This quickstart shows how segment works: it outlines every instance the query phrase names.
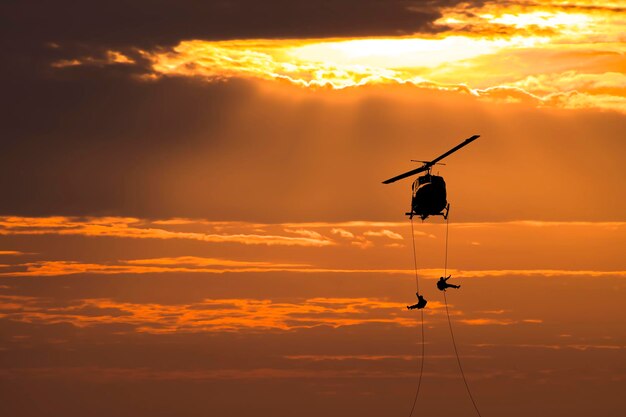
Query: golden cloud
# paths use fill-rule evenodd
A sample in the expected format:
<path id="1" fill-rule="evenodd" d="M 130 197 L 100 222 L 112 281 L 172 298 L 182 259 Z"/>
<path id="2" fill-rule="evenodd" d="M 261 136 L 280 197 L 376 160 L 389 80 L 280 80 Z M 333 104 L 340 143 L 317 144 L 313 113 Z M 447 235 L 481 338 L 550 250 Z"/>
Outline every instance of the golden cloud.
<path id="1" fill-rule="evenodd" d="M 85 218 L 59 217 L 6 217 L 0 217 L 0 235 L 44 235 L 48 234 L 130 238 L 143 239 L 182 239 L 221 243 L 237 243 L 249 245 L 259 245 L 308 246 L 327 246 L 335 244 L 332 240 L 324 237 L 267 235 L 255 233 L 244 234 L 240 233 L 230 234 L 187 232 L 178 232 L 155 227 L 136 218 L 107 217 L 97 218 L 93 217 Z"/>
<path id="2" fill-rule="evenodd" d="M 463 319 L 457 320 L 461 323 L 473 326 L 478 326 L 495 325 L 506 326 L 510 325 L 523 323 L 534 324 L 541 324 L 544 320 L 536 319 L 525 319 L 521 320 L 505 319 L 483 318 L 476 318 L 472 319 Z"/>
<path id="3" fill-rule="evenodd" d="M 55 68 L 64 68 L 84 65 L 101 66 L 116 64 L 134 64 L 135 62 L 133 59 L 118 51 L 106 51 L 105 55 L 100 57 L 94 57 L 88 56 L 77 59 L 66 59 L 53 62 L 51 66 Z"/>
<path id="4" fill-rule="evenodd" d="M 136 265 L 148 265 L 171 266 L 188 266 L 197 267 L 214 266 L 237 267 L 281 268 L 287 268 L 306 267 L 306 264 L 283 264 L 264 261 L 243 261 L 223 259 L 198 257 L 192 256 L 184 256 L 180 257 L 171 257 L 142 259 L 122 261 L 127 264 Z"/>
<path id="5" fill-rule="evenodd" d="M 341 228 L 332 228 L 331 231 L 332 234 L 336 234 L 343 238 L 350 239 L 354 238 L 355 237 L 353 233 Z"/>
<path id="6" fill-rule="evenodd" d="M 402 326 L 414 326 L 418 321 L 411 315 L 402 316 L 397 313 L 406 309 L 404 304 L 369 298 L 311 298 L 298 303 L 277 302 L 269 300 L 235 299 L 207 299 L 199 303 L 179 305 L 168 305 L 149 303 L 131 303 L 119 302 L 108 299 L 85 299 L 68 306 L 51 306 L 49 300 L 43 298 L 0 295 L 0 314 L 6 319 L 27 323 L 48 324 L 69 323 L 77 327 L 84 327 L 106 324 L 122 324 L 132 326 L 134 331 L 149 333 L 258 331 L 279 330 L 285 331 L 322 326 L 336 327 L 374 323 L 384 323 Z M 442 310 L 442 303 L 432 302 L 432 308 Z"/>
<path id="7" fill-rule="evenodd" d="M 292 83 L 303 87 L 339 89 L 374 84 L 408 84 L 419 88 L 458 92 L 489 100 L 509 102 L 525 102 L 532 105 L 565 108 L 594 108 L 626 112 L 623 74 L 625 70 L 623 24 L 626 19 L 626 8 L 614 1 L 542 1 L 486 2 L 482 4 L 462 3 L 441 10 L 442 17 L 434 22 L 440 33 L 386 38 L 271 39 L 252 39 L 219 41 L 187 40 L 168 50 L 144 50 L 139 52 L 151 65 L 148 79 L 170 76 L 194 77 L 212 82 L 234 77 Z M 54 63 L 55 67 L 133 62 L 119 51 L 109 51 L 105 57 L 86 57 Z"/>
<path id="8" fill-rule="evenodd" d="M 0 250 L 0 255 L 17 256 L 25 254 L 25 253 L 20 251 L 4 250 Z"/>
<path id="9" fill-rule="evenodd" d="M 364 236 L 379 237 L 386 237 L 390 239 L 397 240 L 403 240 L 403 236 L 395 232 L 385 229 L 384 230 L 378 231 L 367 231 L 363 233 Z"/>
<path id="10" fill-rule="evenodd" d="M 568 108 L 598 108 L 626 112 L 623 75 L 625 46 L 622 33 L 626 10 L 612 2 L 488 2 L 479 6 L 463 3 L 442 10 L 442 17 L 433 23 L 444 31 L 436 35 L 418 35 L 389 38 L 331 39 L 206 41 L 198 40 L 184 41 L 169 51 L 142 51 L 144 56 L 152 65 L 152 78 L 171 75 L 195 77 L 212 81 L 235 77 L 269 80 L 280 80 L 306 87 L 328 87 L 337 89 L 384 83 L 408 84 L 421 88 L 467 93 L 484 99 L 514 102 L 524 101 L 534 105 Z M 586 59 L 591 54 L 604 55 L 604 62 Z M 516 55 L 526 56 L 524 61 L 516 61 Z M 541 78 L 541 84 L 530 82 Z"/>

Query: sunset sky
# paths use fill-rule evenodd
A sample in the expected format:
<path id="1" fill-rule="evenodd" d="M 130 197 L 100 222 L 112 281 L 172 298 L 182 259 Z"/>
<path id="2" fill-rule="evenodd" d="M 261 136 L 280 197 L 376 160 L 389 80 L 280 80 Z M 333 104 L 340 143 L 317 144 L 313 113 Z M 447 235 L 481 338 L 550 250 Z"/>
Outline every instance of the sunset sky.
<path id="1" fill-rule="evenodd" d="M 440 217 L 414 221 L 420 288 L 429 302 L 424 312 L 425 358 L 421 357 L 420 313 L 405 306 L 416 302 L 409 209 L 411 178 L 384 186 L 381 181 L 419 166 L 412 159 L 431 160 L 476 133 L 482 137 L 433 168 L 446 179 L 450 205 L 448 273 L 463 287 L 446 293 L 459 353 L 471 391 L 483 417 L 622 417 L 626 411 L 626 33 L 626 2 L 618 0 L 457 1 L 453 0 L 215 1 L 7 1 L 0 3 L 0 103 L 0 415 L 14 417 L 151 417 L 155 416 L 362 417 L 409 415 L 423 359 L 424 373 L 414 417 L 476 416 L 460 375 L 448 327 L 444 298 L 434 284 L 444 270 L 446 225 Z"/>

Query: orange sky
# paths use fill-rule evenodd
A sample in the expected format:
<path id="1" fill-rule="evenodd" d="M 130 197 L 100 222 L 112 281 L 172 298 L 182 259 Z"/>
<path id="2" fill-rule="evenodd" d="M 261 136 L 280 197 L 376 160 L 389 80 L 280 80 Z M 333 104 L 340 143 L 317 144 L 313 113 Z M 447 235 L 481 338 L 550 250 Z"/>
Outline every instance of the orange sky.
<path id="1" fill-rule="evenodd" d="M 446 272 L 462 287 L 446 293 L 463 368 L 482 416 L 613 417 L 624 413 L 626 381 L 626 230 L 623 156 L 626 152 L 626 10 L 621 1 L 373 1 L 299 2 L 234 0 L 230 2 L 94 3 L 89 7 L 62 0 L 57 6 L 17 4 L 2 6 L 5 17 L 3 88 L 0 224 L 0 414 L 14 416 L 207 416 L 371 416 L 409 414 L 422 359 L 425 370 L 416 415 L 442 417 L 474 414 L 454 357 L 442 295 L 434 281 Z M 409 219 L 410 179 L 384 186 L 380 181 L 417 167 L 411 159 L 432 159 L 475 133 L 482 137 L 435 168 L 447 180 L 450 209 L 448 266 L 444 271 L 446 225 L 441 218 L 414 219 L 420 289 L 429 302 L 424 312 L 426 357 L 420 357 L 420 314 L 404 307 L 415 302 L 415 276 Z"/>

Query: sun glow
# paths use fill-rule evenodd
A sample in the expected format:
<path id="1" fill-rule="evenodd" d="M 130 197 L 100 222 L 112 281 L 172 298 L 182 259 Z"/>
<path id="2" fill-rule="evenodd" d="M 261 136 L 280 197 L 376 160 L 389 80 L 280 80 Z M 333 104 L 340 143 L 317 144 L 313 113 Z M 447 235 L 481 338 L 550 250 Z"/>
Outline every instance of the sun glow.
<path id="1" fill-rule="evenodd" d="M 266 79 L 281 79 L 305 86 L 343 88 L 372 83 L 394 82 L 420 84 L 424 87 L 447 83 L 434 79 L 432 71 L 443 66 L 457 64 L 484 56 L 493 55 L 506 48 L 525 48 L 548 42 L 547 38 L 535 36 L 529 37 L 516 36 L 509 38 L 480 39 L 466 36 L 448 36 L 450 37 L 425 39 L 421 38 L 312 40 L 305 42 L 263 40 L 210 42 L 204 41 L 186 41 L 181 43 L 170 52 L 152 54 L 145 52 L 144 56 L 152 61 L 153 68 L 156 74 L 197 76 L 209 79 L 220 79 L 235 76 L 244 76 Z"/>
<path id="2" fill-rule="evenodd" d="M 513 26 L 517 28 L 522 28 L 530 26 L 536 26 L 542 28 L 560 28 L 569 30 L 574 29 L 578 30 L 587 28 L 592 20 L 590 16 L 579 13 L 574 13 L 537 11 L 537 12 L 518 14 L 517 15 L 508 13 L 503 14 L 497 17 L 490 15 L 485 15 L 479 16 L 495 23 Z"/>
<path id="3" fill-rule="evenodd" d="M 501 49 L 510 46 L 528 46 L 547 41 L 547 39 L 538 37 L 528 38 L 517 37 L 510 39 L 479 39 L 463 36 L 448 36 L 450 37 L 429 39 L 415 38 L 393 39 L 365 39 L 312 43 L 291 49 L 287 54 L 297 60 L 313 62 L 330 63 L 337 66 L 346 65 L 356 65 L 364 67 L 387 69 L 433 68 L 446 63 L 461 61 L 482 55 L 495 53 Z"/>

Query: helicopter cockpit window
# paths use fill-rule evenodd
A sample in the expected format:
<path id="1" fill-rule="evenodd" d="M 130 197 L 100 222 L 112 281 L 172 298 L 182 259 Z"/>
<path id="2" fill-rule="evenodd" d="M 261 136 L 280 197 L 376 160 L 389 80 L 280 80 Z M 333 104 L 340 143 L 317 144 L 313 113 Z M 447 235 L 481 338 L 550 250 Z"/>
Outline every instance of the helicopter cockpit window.
<path id="1" fill-rule="evenodd" d="M 419 184 L 420 185 L 421 185 L 432 182 L 431 181 L 431 175 L 429 174 L 427 174 L 423 176 L 418 178 Z"/>

